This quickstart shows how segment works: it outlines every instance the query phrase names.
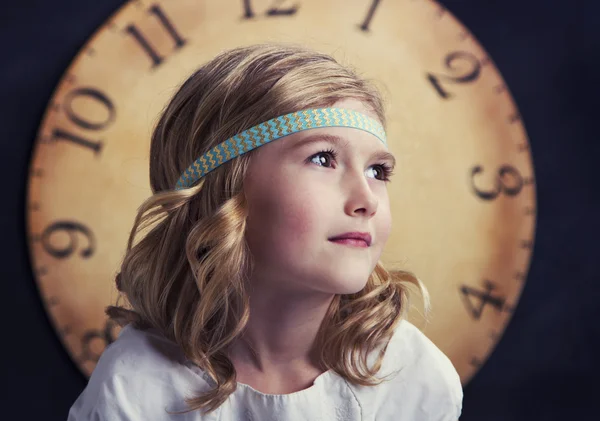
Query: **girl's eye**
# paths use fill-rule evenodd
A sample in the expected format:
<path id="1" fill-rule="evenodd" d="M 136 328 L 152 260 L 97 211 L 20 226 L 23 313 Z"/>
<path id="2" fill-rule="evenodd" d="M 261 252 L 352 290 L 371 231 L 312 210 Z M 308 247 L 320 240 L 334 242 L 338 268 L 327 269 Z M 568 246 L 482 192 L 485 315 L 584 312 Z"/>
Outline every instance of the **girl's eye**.
<path id="1" fill-rule="evenodd" d="M 327 159 L 320 158 L 320 156 L 329 156 L 334 160 L 338 159 L 337 158 L 337 153 L 332 149 L 327 149 L 329 150 L 324 150 L 317 153 L 311 156 L 309 159 L 310 162 L 318 161 L 318 164 L 323 165 L 326 161 L 327 163 Z M 314 159 L 317 158 L 319 159 Z"/>
<path id="2" fill-rule="evenodd" d="M 332 149 L 328 149 L 319 152 L 309 157 L 308 161 L 316 163 L 328 167 L 330 166 L 324 164 L 328 163 L 331 164 L 331 159 L 335 160 L 337 159 L 337 155 L 336 151 Z M 387 163 L 382 163 L 371 166 L 371 168 L 378 169 L 377 171 L 382 178 L 375 178 L 387 183 L 391 181 L 390 178 L 393 174 L 391 167 Z M 321 157 L 331 157 L 328 159 L 324 159 Z"/>

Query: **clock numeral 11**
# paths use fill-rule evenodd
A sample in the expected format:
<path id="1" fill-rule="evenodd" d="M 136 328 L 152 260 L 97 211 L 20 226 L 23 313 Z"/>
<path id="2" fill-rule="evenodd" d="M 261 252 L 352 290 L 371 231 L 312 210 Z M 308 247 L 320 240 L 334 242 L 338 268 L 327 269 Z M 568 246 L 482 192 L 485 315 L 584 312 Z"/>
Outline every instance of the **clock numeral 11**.
<path id="1" fill-rule="evenodd" d="M 155 68 L 163 62 L 165 57 L 160 55 L 141 32 L 134 24 L 130 24 L 124 30 L 133 37 L 152 61 L 152 68 Z M 152 5 L 149 10 L 149 14 L 156 16 L 158 20 L 167 33 L 168 33 L 175 43 L 175 49 L 179 49 L 186 44 L 186 40 L 182 38 L 173 25 L 162 10 L 159 5 Z"/>

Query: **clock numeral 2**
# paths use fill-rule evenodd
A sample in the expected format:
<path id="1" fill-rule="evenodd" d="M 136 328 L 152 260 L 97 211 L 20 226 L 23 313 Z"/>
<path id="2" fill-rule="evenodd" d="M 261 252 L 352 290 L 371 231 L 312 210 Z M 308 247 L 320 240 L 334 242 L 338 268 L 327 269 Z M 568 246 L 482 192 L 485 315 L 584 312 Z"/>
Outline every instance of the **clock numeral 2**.
<path id="1" fill-rule="evenodd" d="M 472 317 L 477 320 L 480 320 L 484 307 L 489 304 L 500 311 L 504 309 L 505 303 L 505 297 L 494 295 L 492 292 L 495 287 L 493 283 L 488 280 L 484 281 L 484 288 L 483 290 L 472 287 L 463 284 L 460 288 L 461 297 L 467 309 Z M 473 304 L 473 300 L 478 300 L 477 304 Z"/>
<path id="2" fill-rule="evenodd" d="M 165 57 L 160 55 L 135 25 L 131 24 L 125 28 L 125 31 L 133 37 L 152 61 L 152 68 L 155 68 L 163 62 Z M 186 40 L 181 37 L 171 22 L 162 10 L 159 5 L 154 5 L 149 8 L 149 13 L 155 16 L 169 35 L 170 35 L 175 43 L 175 49 L 179 49 L 186 44 Z"/>
<path id="3" fill-rule="evenodd" d="M 446 99 L 454 96 L 443 87 L 441 82 L 448 83 L 469 83 L 477 80 L 481 71 L 481 64 L 477 58 L 471 53 L 463 51 L 456 51 L 449 54 L 445 57 L 445 65 L 448 70 L 457 73 L 453 65 L 458 61 L 469 63 L 469 68 L 465 71 L 454 75 L 427 73 L 427 78 L 441 98 Z"/>

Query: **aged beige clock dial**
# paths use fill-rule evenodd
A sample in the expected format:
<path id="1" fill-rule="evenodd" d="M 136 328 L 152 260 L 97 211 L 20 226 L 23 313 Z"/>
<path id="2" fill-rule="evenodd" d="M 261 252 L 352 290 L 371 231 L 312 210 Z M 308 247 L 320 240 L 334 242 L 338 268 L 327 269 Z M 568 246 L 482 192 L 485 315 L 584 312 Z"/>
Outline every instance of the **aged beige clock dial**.
<path id="1" fill-rule="evenodd" d="M 198 67 L 224 49 L 266 41 L 302 43 L 332 55 L 378 83 L 388 103 L 388 142 L 399 163 L 389 190 L 394 221 L 393 230 L 381 261 L 388 266 L 414 271 L 431 291 L 433 311 L 426 326 L 416 310 L 411 312 L 411 320 L 451 358 L 464 384 L 475 374 L 499 340 L 516 306 L 526 278 L 532 253 L 536 213 L 534 172 L 525 130 L 511 95 L 493 62 L 467 28 L 437 3 L 429 0 L 309 0 L 287 1 L 261 0 L 158 0 L 128 2 L 95 32 L 65 72 L 52 97 L 39 129 L 30 168 L 27 202 L 27 232 L 34 275 L 52 321 L 64 345 L 82 372 L 89 376 L 105 346 L 115 338 L 119 329 L 107 323 L 103 308 L 117 299 L 114 283 L 137 207 L 149 196 L 148 159 L 150 133 L 160 111 L 182 81 Z"/>

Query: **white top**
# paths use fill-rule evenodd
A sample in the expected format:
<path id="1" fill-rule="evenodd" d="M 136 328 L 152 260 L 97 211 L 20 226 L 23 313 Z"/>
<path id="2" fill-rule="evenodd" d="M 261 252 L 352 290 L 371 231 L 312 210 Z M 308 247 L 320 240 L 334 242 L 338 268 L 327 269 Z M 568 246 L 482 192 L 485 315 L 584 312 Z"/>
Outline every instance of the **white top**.
<path id="1" fill-rule="evenodd" d="M 320 374 L 309 388 L 289 394 L 280 395 L 264 394 L 241 382 L 235 391 L 216 411 L 204 416 L 197 410 L 182 415 L 168 414 L 164 410 L 177 411 L 186 409 L 185 398 L 210 389 L 214 383 L 204 371 L 187 360 L 178 346 L 154 331 L 143 331 L 128 325 L 122 329 L 116 341 L 105 349 L 84 390 L 70 409 L 67 421 L 102 420 L 121 421 L 166 421 L 170 420 L 185 421 L 318 421 L 456 421 L 461 413 L 463 393 L 459 376 L 451 362 L 419 329 L 406 320 L 401 320 L 386 350 L 381 370 L 375 376 L 382 377 L 399 369 L 396 375 L 376 386 L 352 385 L 332 370 Z M 369 367 L 379 353 L 377 349 L 368 356 Z"/>

